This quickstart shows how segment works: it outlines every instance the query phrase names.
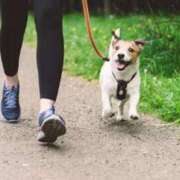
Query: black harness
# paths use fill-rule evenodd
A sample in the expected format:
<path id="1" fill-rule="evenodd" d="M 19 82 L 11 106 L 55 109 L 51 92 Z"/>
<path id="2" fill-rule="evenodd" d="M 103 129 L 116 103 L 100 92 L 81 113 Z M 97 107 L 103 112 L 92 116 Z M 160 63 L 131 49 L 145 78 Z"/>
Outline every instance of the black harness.
<path id="1" fill-rule="evenodd" d="M 137 72 L 133 74 L 133 75 L 129 81 L 119 80 L 118 80 L 113 72 L 112 71 L 113 76 L 117 83 L 117 89 L 116 96 L 118 100 L 124 100 L 126 98 L 127 94 L 127 85 L 134 79 L 137 74 Z"/>

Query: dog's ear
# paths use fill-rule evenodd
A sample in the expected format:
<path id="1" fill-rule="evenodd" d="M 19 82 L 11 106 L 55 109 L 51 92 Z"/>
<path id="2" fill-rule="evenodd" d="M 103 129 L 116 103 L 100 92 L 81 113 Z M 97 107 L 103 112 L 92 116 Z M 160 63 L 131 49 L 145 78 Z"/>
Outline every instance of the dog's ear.
<path id="1" fill-rule="evenodd" d="M 144 47 L 147 43 L 148 45 L 148 42 L 144 40 L 140 39 L 134 41 L 137 46 Z"/>
<path id="2" fill-rule="evenodd" d="M 111 48 L 115 48 L 114 47 L 116 44 L 120 39 L 120 28 L 117 29 L 112 31 L 112 36 L 111 45 L 110 43 Z"/>
<path id="3" fill-rule="evenodd" d="M 140 39 L 134 41 L 134 43 L 141 49 L 139 50 L 143 50 L 144 47 L 147 43 L 148 45 L 148 42 L 144 40 Z"/>
<path id="4" fill-rule="evenodd" d="M 117 29 L 112 31 L 112 36 L 113 34 L 112 40 L 120 40 L 120 28 Z"/>
<path id="5" fill-rule="evenodd" d="M 111 59 L 111 55 L 116 44 L 120 39 L 120 28 L 117 29 L 112 31 L 112 38 L 109 49 L 109 59 Z"/>

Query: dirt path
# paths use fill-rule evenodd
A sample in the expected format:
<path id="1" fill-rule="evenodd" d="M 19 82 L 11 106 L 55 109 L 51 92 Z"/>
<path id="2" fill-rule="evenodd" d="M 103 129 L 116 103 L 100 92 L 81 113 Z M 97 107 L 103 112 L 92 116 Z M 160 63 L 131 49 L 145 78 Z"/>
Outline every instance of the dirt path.
<path id="1" fill-rule="evenodd" d="M 22 118 L 22 122 L 17 125 L 11 125 L 4 123 L 0 123 L 0 180 L 81 180 L 174 180 L 180 180 L 180 130 L 175 127 L 162 124 L 157 120 L 145 116 L 141 120 L 133 122 L 116 123 L 112 121 L 108 122 L 104 122 L 100 120 L 100 95 L 97 83 L 89 83 L 79 78 L 69 77 L 64 74 L 61 89 L 61 97 L 58 98 L 57 104 L 57 108 L 67 120 L 68 132 L 66 136 L 58 140 L 55 146 L 47 147 L 39 146 L 36 142 L 36 118 L 38 102 L 37 77 L 35 58 L 35 50 L 24 47 L 21 59 L 20 69 L 21 79 L 21 86 Z M 0 78 L 2 85 L 2 72 Z"/>

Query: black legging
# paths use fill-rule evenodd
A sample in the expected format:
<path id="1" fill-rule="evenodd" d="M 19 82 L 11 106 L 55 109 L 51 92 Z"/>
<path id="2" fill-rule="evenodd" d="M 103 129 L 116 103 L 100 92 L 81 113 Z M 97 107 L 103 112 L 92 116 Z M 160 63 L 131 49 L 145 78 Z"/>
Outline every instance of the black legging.
<path id="1" fill-rule="evenodd" d="M 56 100 L 58 90 L 60 82 L 62 71 L 64 55 L 64 49 L 62 21 L 62 0 L 33 0 L 34 13 L 37 33 L 38 38 L 37 40 L 38 44 L 37 49 L 37 63 L 39 76 L 40 96 L 42 98 L 46 98 Z M 0 38 L 0 45 L 1 55 L 4 71 L 6 75 L 11 76 L 16 75 L 18 71 L 20 51 L 22 45 L 23 37 L 26 25 L 28 12 L 28 0 L 0 0 L 1 4 L 1 16 L 2 22 Z"/>

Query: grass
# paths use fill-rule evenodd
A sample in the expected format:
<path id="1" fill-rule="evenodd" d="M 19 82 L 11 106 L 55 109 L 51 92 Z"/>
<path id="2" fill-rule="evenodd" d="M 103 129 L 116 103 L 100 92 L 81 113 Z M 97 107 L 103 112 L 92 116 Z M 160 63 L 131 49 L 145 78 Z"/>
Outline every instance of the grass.
<path id="1" fill-rule="evenodd" d="M 121 27 L 123 39 L 135 39 L 142 38 L 150 41 L 149 45 L 145 48 L 141 58 L 141 65 L 142 89 L 140 106 L 140 110 L 146 113 L 150 113 L 168 122 L 180 122 L 180 48 L 179 44 L 180 40 L 180 33 L 178 33 L 180 29 L 180 16 L 166 16 L 134 15 L 124 16 L 118 17 L 114 16 L 102 17 L 92 17 L 92 25 L 95 38 L 99 48 L 106 53 L 111 37 L 111 32 L 113 28 Z M 88 80 L 97 79 L 99 75 L 100 67 L 102 66 L 102 62 L 97 57 L 89 43 L 84 24 L 84 20 L 82 16 L 78 14 L 73 14 L 64 16 L 65 55 L 65 70 L 74 75 L 82 76 Z M 36 36 L 32 15 L 29 19 L 25 37 L 25 41 L 29 43 L 34 47 L 36 43 Z"/>

